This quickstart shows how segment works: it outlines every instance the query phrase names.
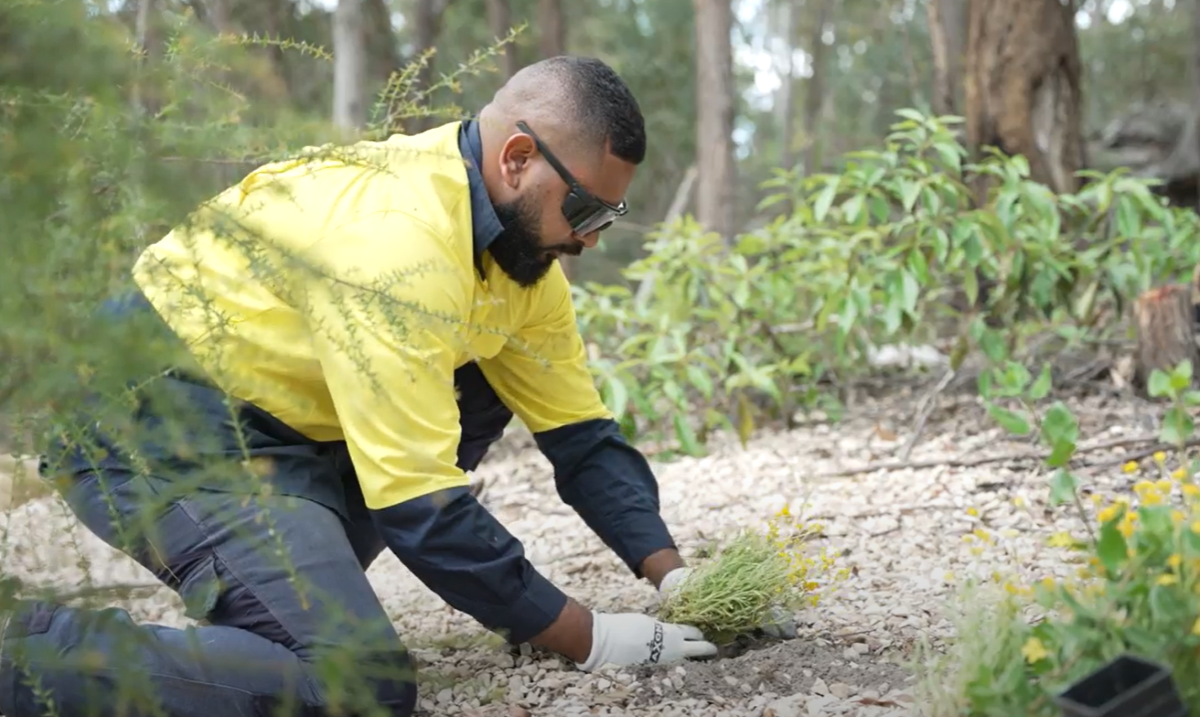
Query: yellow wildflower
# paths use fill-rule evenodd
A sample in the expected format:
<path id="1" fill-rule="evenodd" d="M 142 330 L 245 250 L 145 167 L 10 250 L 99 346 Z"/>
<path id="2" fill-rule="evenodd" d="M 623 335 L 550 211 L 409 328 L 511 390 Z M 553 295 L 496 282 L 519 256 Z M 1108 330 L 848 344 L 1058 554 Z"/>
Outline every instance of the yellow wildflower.
<path id="1" fill-rule="evenodd" d="M 1048 653 L 1043 643 L 1037 637 L 1032 637 L 1027 640 L 1022 649 L 1022 653 L 1031 665 L 1047 657 Z"/>
<path id="2" fill-rule="evenodd" d="M 1164 493 L 1170 493 L 1172 489 L 1173 485 L 1170 480 L 1164 479 L 1160 479 L 1154 483 L 1158 490 Z"/>
<path id="3" fill-rule="evenodd" d="M 979 515 L 979 511 L 973 507 L 967 507 L 966 512 L 969 516 L 976 517 Z"/>
<path id="4" fill-rule="evenodd" d="M 1194 623 L 1191 630 L 1192 634 L 1200 636 L 1200 617 L 1198 617 Z"/>
<path id="5" fill-rule="evenodd" d="M 1053 590 L 1056 586 L 1056 581 L 1050 576 L 1043 578 L 1041 582 L 1044 588 L 1048 590 Z"/>
<path id="6" fill-rule="evenodd" d="M 1106 507 L 1099 512 L 1097 517 L 1100 523 L 1106 523 L 1117 517 L 1123 508 L 1124 507 L 1118 504 L 1113 504 Z"/>
<path id="7" fill-rule="evenodd" d="M 1183 512 L 1177 509 L 1173 509 L 1171 513 L 1172 520 L 1176 525 L 1180 524 L 1184 521 L 1186 517 Z"/>
<path id="8" fill-rule="evenodd" d="M 1190 483 L 1182 485 L 1181 490 L 1183 494 L 1188 497 L 1194 498 L 1200 495 L 1200 487 Z"/>
<path id="9" fill-rule="evenodd" d="M 1177 575 L 1173 574 L 1163 574 L 1157 578 L 1156 583 L 1161 586 L 1169 586 L 1177 583 L 1179 579 Z"/>
<path id="10" fill-rule="evenodd" d="M 1173 554 L 1168 557 L 1167 562 L 1168 566 L 1172 568 L 1177 570 L 1180 566 L 1182 562 L 1182 557 L 1178 554 Z"/>
<path id="11" fill-rule="evenodd" d="M 1200 520 L 1192 522 L 1190 527 L 1191 531 L 1195 533 L 1200 534 Z"/>
<path id="12" fill-rule="evenodd" d="M 1133 487 L 1133 490 L 1140 495 L 1150 492 L 1155 491 L 1155 484 L 1148 480 L 1143 479 L 1135 483 Z"/>
<path id="13" fill-rule="evenodd" d="M 1155 462 L 1160 464 L 1164 463 L 1166 459 L 1166 454 L 1162 451 L 1158 451 L 1153 454 L 1153 458 Z"/>
<path id="14" fill-rule="evenodd" d="M 1052 547 L 1071 547 L 1075 542 L 1068 532 L 1059 532 L 1050 536 L 1047 543 Z"/>
<path id="15" fill-rule="evenodd" d="M 1135 473 L 1138 469 L 1138 465 L 1136 461 L 1129 461 L 1122 465 L 1122 471 L 1125 473 Z"/>
<path id="16" fill-rule="evenodd" d="M 1025 499 L 1021 496 L 1017 496 L 1013 498 L 1012 502 L 1014 506 L 1020 508 L 1025 506 Z"/>
<path id="17" fill-rule="evenodd" d="M 1151 491 L 1141 496 L 1142 506 L 1152 506 L 1161 505 L 1163 502 L 1163 497 L 1158 491 Z"/>
<path id="18" fill-rule="evenodd" d="M 1171 473 L 1171 477 L 1177 480 L 1182 480 L 1186 478 L 1188 474 L 1186 468 L 1178 468 Z"/>

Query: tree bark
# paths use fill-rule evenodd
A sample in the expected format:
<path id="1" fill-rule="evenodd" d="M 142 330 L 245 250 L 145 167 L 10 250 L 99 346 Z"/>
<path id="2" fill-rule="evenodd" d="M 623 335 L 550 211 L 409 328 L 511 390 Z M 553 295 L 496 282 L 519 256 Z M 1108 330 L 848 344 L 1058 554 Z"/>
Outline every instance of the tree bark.
<path id="1" fill-rule="evenodd" d="M 333 121 L 336 126 L 345 130 L 359 130 L 366 124 L 367 108 L 365 83 L 367 64 L 363 15 L 363 0 L 338 0 L 333 19 L 334 72 Z"/>
<path id="2" fill-rule="evenodd" d="M 818 0 L 810 47 L 810 53 L 812 60 L 812 75 L 807 84 L 804 113 L 804 134 L 806 138 L 806 145 L 803 155 L 804 174 L 808 175 L 816 171 L 820 165 L 821 156 L 817 139 L 820 113 L 825 100 L 825 88 L 824 77 L 826 69 L 827 47 L 823 40 L 824 30 L 829 18 L 830 0 Z"/>
<path id="3" fill-rule="evenodd" d="M 978 157 L 983 147 L 992 146 L 1009 155 L 1023 155 L 1030 167 L 1031 178 L 1060 193 L 1076 192 L 1080 182 L 1074 174 L 1085 165 L 1081 115 L 1081 68 L 1073 9 L 1056 0 L 970 0 L 966 73 L 966 139 Z M 982 204 L 987 194 L 986 182 L 978 178 L 975 183 L 976 199 Z"/>
<path id="4" fill-rule="evenodd" d="M 567 27 L 563 13 L 562 0 L 539 0 L 537 8 L 537 23 L 540 32 L 538 40 L 539 57 L 545 59 L 566 54 Z M 578 271 L 577 257 L 565 255 L 560 258 L 563 270 L 569 281 L 575 279 Z"/>
<path id="5" fill-rule="evenodd" d="M 512 27 L 511 12 L 511 6 L 509 0 L 486 0 L 490 31 L 498 41 L 507 36 Z M 519 69 L 516 44 L 510 43 L 502 48 L 500 67 L 503 81 L 510 79 Z"/>
<path id="6" fill-rule="evenodd" d="M 442 17 L 448 6 L 450 0 L 417 0 L 414 11 L 414 28 L 416 52 L 418 56 L 430 49 L 434 48 L 442 26 Z M 414 89 L 418 91 L 427 90 L 433 83 L 433 74 L 436 57 L 431 57 L 428 62 L 418 73 Z M 434 117 L 413 117 L 406 123 L 411 129 L 411 133 L 418 133 L 433 126 Z"/>
<path id="7" fill-rule="evenodd" d="M 1191 12 L 1191 21 L 1193 38 L 1192 43 L 1191 71 L 1193 111 L 1193 119 L 1191 124 L 1195 127 L 1196 123 L 1200 120 L 1200 0 L 1193 0 Z M 1200 157 L 1200 131 L 1194 131 L 1191 140 L 1193 144 L 1192 150 Z M 1200 211 L 1200 174 L 1197 174 L 1196 181 L 1197 192 L 1196 197 L 1197 207 Z M 1200 371 L 1200 366 L 1196 367 Z"/>
<path id="8" fill-rule="evenodd" d="M 159 47 L 161 43 L 158 29 L 156 6 L 155 0 L 138 0 L 135 24 L 135 34 L 140 56 L 140 65 L 143 72 L 158 61 L 160 54 Z M 132 88 L 132 102 L 135 111 L 150 116 L 158 112 L 158 103 L 152 92 L 147 92 L 147 86 L 139 76 Z"/>
<path id="9" fill-rule="evenodd" d="M 539 44 L 539 54 L 542 59 L 566 54 L 567 38 L 567 27 L 563 13 L 562 0 L 539 0 L 537 12 L 538 25 L 540 29 Z"/>
<path id="10" fill-rule="evenodd" d="M 734 92 L 731 39 L 733 16 L 730 0 L 694 0 L 697 71 L 697 139 L 699 176 L 696 201 L 698 221 L 708 229 L 719 234 L 728 241 L 732 239 L 734 228 L 734 189 L 736 181 L 732 132 L 734 117 Z"/>
<path id="11" fill-rule="evenodd" d="M 785 169 L 792 169 L 794 162 L 795 114 L 794 88 L 795 80 L 795 18 L 797 14 L 796 0 L 781 0 L 779 11 L 781 15 L 781 35 L 784 41 L 787 56 L 784 62 L 778 108 L 780 131 L 780 164 Z"/>
<path id="12" fill-rule="evenodd" d="M 403 63 L 396 41 L 390 10 L 386 0 L 365 0 L 366 4 L 364 8 L 368 38 L 367 49 L 371 76 L 377 78 L 379 82 L 386 85 L 393 73 L 402 69 Z"/>
<path id="13" fill-rule="evenodd" d="M 1152 289 L 1142 294 L 1136 301 L 1133 308 L 1137 332 L 1137 355 L 1135 379 L 1138 385 L 1144 389 L 1152 372 L 1157 369 L 1170 373 L 1183 360 L 1190 360 L 1194 369 L 1200 369 L 1195 335 L 1192 287 L 1186 284 L 1172 284 Z"/>
<path id="14" fill-rule="evenodd" d="M 967 31 L 967 0 L 927 0 L 926 5 L 935 73 L 933 99 L 933 110 L 940 115 L 957 115 L 962 78 L 962 69 L 966 47 Z"/>

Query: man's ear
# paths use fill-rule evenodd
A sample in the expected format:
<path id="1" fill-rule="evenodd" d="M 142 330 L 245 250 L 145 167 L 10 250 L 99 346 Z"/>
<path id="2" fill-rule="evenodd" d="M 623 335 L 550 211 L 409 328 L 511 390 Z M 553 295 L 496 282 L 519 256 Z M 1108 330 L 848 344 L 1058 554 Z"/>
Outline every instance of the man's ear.
<path id="1" fill-rule="evenodd" d="M 513 189 L 518 189 L 521 181 L 527 177 L 531 165 L 531 161 L 536 153 L 536 145 L 528 135 L 519 133 L 510 136 L 501 148 L 499 160 L 502 180 L 507 185 Z"/>

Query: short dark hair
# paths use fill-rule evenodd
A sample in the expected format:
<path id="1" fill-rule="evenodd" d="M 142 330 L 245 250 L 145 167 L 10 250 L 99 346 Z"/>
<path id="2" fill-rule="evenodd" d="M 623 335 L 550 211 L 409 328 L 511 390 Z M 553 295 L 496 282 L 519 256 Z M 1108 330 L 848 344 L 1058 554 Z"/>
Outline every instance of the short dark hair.
<path id="1" fill-rule="evenodd" d="M 614 70 L 600 59 L 570 55 L 563 55 L 544 60 L 553 74 L 562 79 L 568 93 L 574 100 L 573 113 L 582 139 L 588 142 L 606 146 L 614 156 L 636 165 L 644 161 L 646 150 L 646 136 L 643 116 L 639 104 L 628 86 Z"/>

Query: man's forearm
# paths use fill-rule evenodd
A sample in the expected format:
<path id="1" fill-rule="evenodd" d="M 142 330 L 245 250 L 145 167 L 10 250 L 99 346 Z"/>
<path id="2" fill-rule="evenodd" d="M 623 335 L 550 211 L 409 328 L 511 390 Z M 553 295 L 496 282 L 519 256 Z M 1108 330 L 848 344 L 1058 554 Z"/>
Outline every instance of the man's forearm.
<path id="1" fill-rule="evenodd" d="M 580 609 L 562 591 L 547 580 L 526 559 L 521 544 L 464 487 L 441 491 L 372 513 L 374 519 L 387 545 L 413 574 L 451 606 L 475 618 L 486 627 L 500 632 L 514 644 L 536 639 L 549 648 L 572 657 L 582 653 L 584 661 L 591 647 L 590 623 L 584 624 Z"/>
<path id="2" fill-rule="evenodd" d="M 644 456 L 624 440 L 616 423 L 610 420 L 593 420 L 534 435 L 539 447 L 554 467 L 557 490 L 562 500 L 575 509 L 584 521 L 626 564 L 637 576 L 647 578 L 657 586 L 668 571 L 682 565 L 675 544 L 660 514 L 657 482 Z"/>
<path id="3" fill-rule="evenodd" d="M 685 567 L 686 564 L 676 549 L 672 548 L 667 548 L 654 553 L 641 562 L 640 571 L 656 588 L 660 587 L 664 577 L 674 569 Z"/>
<path id="4" fill-rule="evenodd" d="M 573 599 L 568 597 L 567 601 L 557 619 L 546 629 L 529 640 L 530 644 L 540 646 L 565 656 L 578 664 L 585 663 L 590 655 L 593 641 L 593 616 L 591 611 Z"/>

